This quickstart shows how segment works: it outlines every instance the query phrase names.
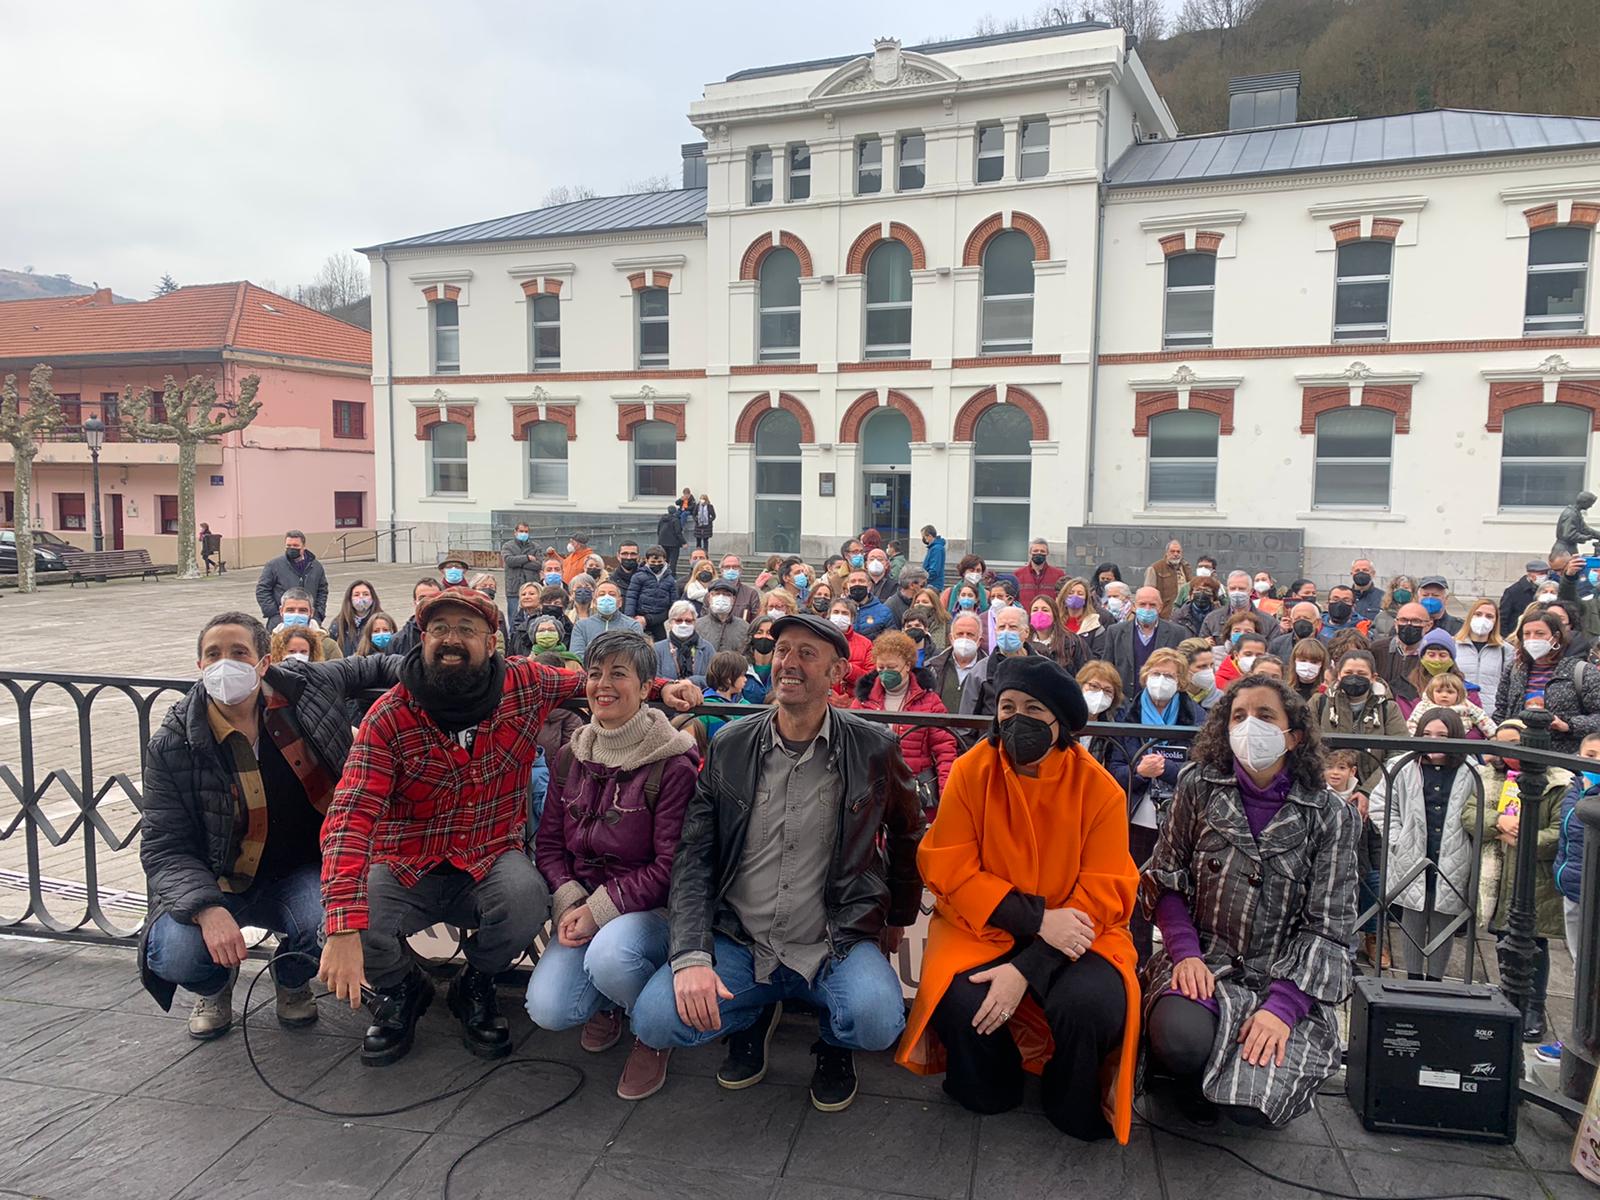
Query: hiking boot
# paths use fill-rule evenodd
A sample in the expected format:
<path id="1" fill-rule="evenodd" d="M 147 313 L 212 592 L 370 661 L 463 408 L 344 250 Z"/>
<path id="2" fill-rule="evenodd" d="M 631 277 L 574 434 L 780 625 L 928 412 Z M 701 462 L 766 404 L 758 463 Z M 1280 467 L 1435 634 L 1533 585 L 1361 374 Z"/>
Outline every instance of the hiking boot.
<path id="1" fill-rule="evenodd" d="M 188 1031 L 190 1036 L 198 1040 L 213 1040 L 226 1034 L 231 1027 L 233 1019 L 232 992 L 238 976 L 238 968 L 229 971 L 228 980 L 222 990 L 215 995 L 197 997 L 188 1020 Z"/>
<path id="2" fill-rule="evenodd" d="M 365 1066 L 387 1066 L 402 1059 L 412 1047 L 417 1022 L 430 1005 L 433 998 L 432 984 L 420 969 L 413 966 L 407 976 L 391 988 L 375 992 L 368 1006 L 374 1019 L 363 1040 L 361 1059 Z"/>
<path id="3" fill-rule="evenodd" d="M 582 1029 L 580 1036 L 580 1046 L 584 1051 L 592 1053 L 601 1053 L 615 1046 L 620 1039 L 622 1030 L 622 1013 L 617 1010 L 599 1010 L 591 1016 Z"/>
<path id="4" fill-rule="evenodd" d="M 470 1052 L 481 1058 L 499 1058 L 510 1054 L 512 1047 L 507 1021 L 499 1013 L 493 976 L 467 965 L 452 982 L 446 998 L 450 1010 L 462 1023 L 463 1043 Z"/>
<path id="5" fill-rule="evenodd" d="M 857 1080 L 852 1051 L 830 1045 L 819 1040 L 811 1048 L 817 1060 L 810 1087 L 811 1102 L 819 1112 L 838 1112 L 848 1108 L 856 1096 Z"/>
<path id="6" fill-rule="evenodd" d="M 768 1068 L 768 1050 L 782 1013 L 782 1003 L 775 1003 L 762 1009 L 756 1020 L 749 1028 L 730 1035 L 727 1039 L 728 1055 L 716 1074 L 719 1085 L 728 1090 L 739 1090 L 756 1085 L 764 1079 Z"/>
<path id="7" fill-rule="evenodd" d="M 657 1050 L 636 1039 L 624 1067 L 617 1088 L 617 1094 L 621 1099 L 629 1101 L 640 1101 L 654 1094 L 661 1089 L 666 1080 L 671 1049 Z"/>
<path id="8" fill-rule="evenodd" d="M 1362 944 L 1362 954 L 1375 969 L 1386 970 L 1392 968 L 1392 957 L 1386 944 L 1380 952 L 1378 946 L 1377 935 L 1373 933 L 1364 933 L 1361 938 Z"/>
<path id="9" fill-rule="evenodd" d="M 288 989 L 275 981 L 275 1003 L 277 1019 L 282 1027 L 291 1029 L 308 1027 L 318 1020 L 318 1010 L 315 998 L 308 984 L 295 989 Z"/>

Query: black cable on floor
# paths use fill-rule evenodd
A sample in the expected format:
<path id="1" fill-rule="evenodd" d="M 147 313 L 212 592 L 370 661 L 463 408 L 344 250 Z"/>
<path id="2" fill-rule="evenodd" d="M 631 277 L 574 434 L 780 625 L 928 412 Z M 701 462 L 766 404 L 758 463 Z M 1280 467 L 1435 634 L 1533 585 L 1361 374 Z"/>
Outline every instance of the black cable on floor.
<path id="1" fill-rule="evenodd" d="M 455 1158 L 447 1169 L 441 1187 L 441 1200 L 449 1200 L 453 1175 L 469 1157 L 505 1134 L 540 1119 L 571 1101 L 586 1083 L 587 1076 L 583 1069 L 573 1064 L 543 1057 L 510 1057 L 497 1062 L 472 1081 L 407 1104 L 383 1110 L 343 1111 L 326 1108 L 284 1092 L 266 1077 L 251 1045 L 249 1021 L 254 990 L 262 978 L 270 974 L 272 966 L 282 960 L 300 958 L 314 963 L 320 961 L 310 953 L 285 951 L 274 955 L 267 965 L 248 985 L 240 1024 L 246 1056 L 252 1070 L 263 1085 L 279 1098 L 323 1116 L 338 1118 L 366 1118 L 398 1115 L 474 1091 L 499 1071 L 512 1067 L 553 1066 L 574 1076 L 572 1086 L 560 1097 L 534 1112 L 500 1127 L 485 1135 Z"/>

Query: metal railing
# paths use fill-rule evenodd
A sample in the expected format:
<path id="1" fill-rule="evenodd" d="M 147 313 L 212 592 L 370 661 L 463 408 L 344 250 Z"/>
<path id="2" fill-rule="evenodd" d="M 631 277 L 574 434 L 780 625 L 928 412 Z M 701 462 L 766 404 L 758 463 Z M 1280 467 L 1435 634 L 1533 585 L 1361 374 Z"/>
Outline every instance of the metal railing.
<path id="1" fill-rule="evenodd" d="M 348 562 L 352 552 L 368 544 L 372 544 L 374 560 L 380 543 L 384 538 L 390 540 L 390 562 L 410 561 L 412 553 L 412 536 L 417 527 L 413 525 L 394 525 L 381 526 L 375 530 L 341 534 L 337 539 L 341 562 Z M 398 558 L 399 540 L 403 534 L 405 545 L 405 559 Z"/>

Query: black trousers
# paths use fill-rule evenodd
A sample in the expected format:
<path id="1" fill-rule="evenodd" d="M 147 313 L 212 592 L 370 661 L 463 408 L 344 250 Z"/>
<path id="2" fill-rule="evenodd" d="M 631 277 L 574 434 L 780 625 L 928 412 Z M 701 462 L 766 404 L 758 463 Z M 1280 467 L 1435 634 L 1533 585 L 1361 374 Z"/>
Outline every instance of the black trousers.
<path id="1" fill-rule="evenodd" d="M 1198 1092 L 1201 1075 L 1215 1047 L 1220 1017 L 1201 1004 L 1176 994 L 1160 997 L 1151 1008 L 1147 1032 L 1148 1042 L 1153 1063 L 1174 1077 L 1180 1087 L 1186 1087 Z M 1269 1129 L 1270 1123 L 1262 1112 L 1247 1106 L 1219 1106 L 1235 1123 Z"/>
<path id="2" fill-rule="evenodd" d="M 1054 972 L 1043 995 L 1029 987 L 1049 1022 L 1056 1050 L 1041 1076 L 1044 1113 L 1059 1130 L 1082 1140 L 1096 1140 L 1112 1134 L 1101 1110 L 1100 1066 L 1105 1057 L 1120 1045 L 1126 1018 L 1126 991 L 1115 966 L 1091 951 L 1075 962 L 1067 960 Z M 989 983 L 971 983 L 969 975 L 986 968 L 982 966 L 958 974 L 932 1013 L 931 1024 L 945 1048 L 948 1061 L 943 1090 L 972 1112 L 999 1113 L 1018 1107 L 1022 1098 L 1024 1070 L 1020 1053 L 1007 1027 L 981 1036 L 971 1024 L 987 995 Z"/>
<path id="3" fill-rule="evenodd" d="M 668 570 L 671 575 L 676 576 L 678 571 L 678 564 L 681 551 L 681 545 L 673 545 L 675 546 L 665 548 L 665 553 L 667 562 Z"/>
<path id="4" fill-rule="evenodd" d="M 1142 905 L 1136 905 L 1130 923 L 1130 932 L 1136 949 L 1138 966 L 1142 969 L 1153 952 L 1153 925 L 1151 920 L 1143 914 Z M 1141 869 L 1154 851 L 1159 837 L 1158 830 L 1145 826 L 1129 823 L 1129 848 L 1132 859 Z"/>

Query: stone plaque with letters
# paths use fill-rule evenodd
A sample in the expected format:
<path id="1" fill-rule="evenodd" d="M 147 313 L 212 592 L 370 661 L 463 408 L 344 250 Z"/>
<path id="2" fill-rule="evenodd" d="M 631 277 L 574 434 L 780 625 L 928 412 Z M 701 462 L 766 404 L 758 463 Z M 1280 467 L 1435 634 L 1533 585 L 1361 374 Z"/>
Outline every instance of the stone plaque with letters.
<path id="1" fill-rule="evenodd" d="M 1171 525 L 1096 525 L 1069 529 L 1065 567 L 1070 575 L 1087 575 L 1101 562 L 1115 562 L 1121 569 L 1124 580 L 1136 587 L 1142 582 L 1144 569 L 1164 556 L 1167 543 L 1175 537 L 1182 543 L 1185 559 L 1192 564 L 1205 553 L 1217 559 L 1220 573 L 1239 568 L 1252 572 L 1266 570 L 1283 586 L 1304 571 L 1304 534 L 1300 529 L 1253 527 L 1186 528 L 1179 521 Z"/>

